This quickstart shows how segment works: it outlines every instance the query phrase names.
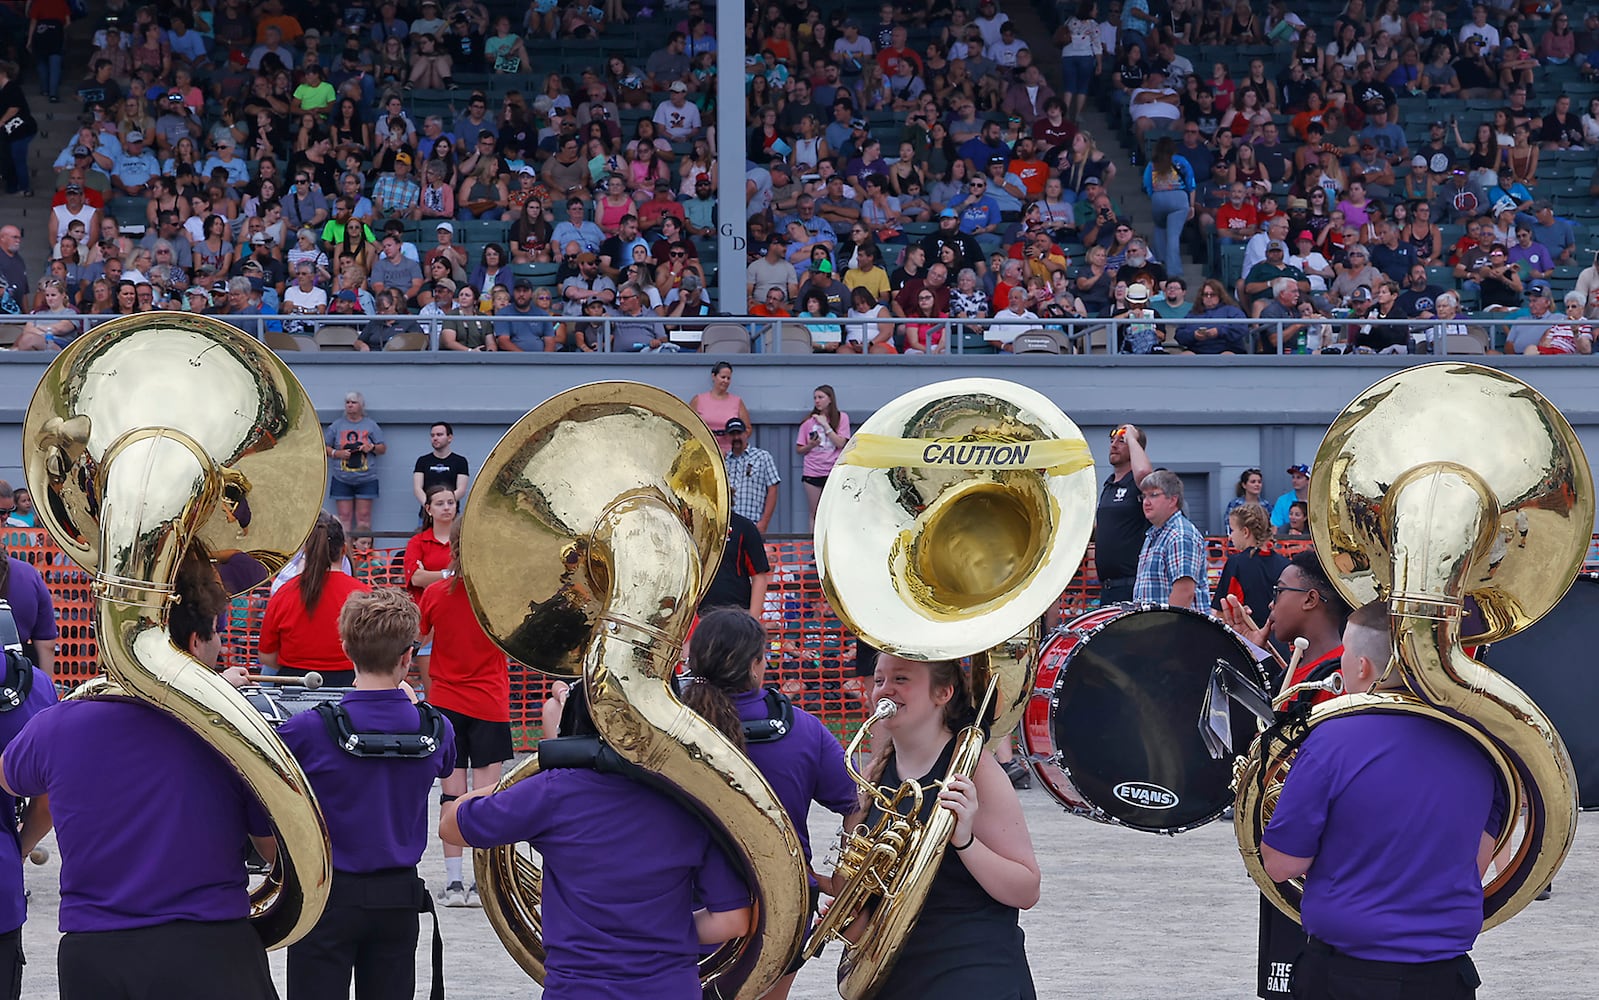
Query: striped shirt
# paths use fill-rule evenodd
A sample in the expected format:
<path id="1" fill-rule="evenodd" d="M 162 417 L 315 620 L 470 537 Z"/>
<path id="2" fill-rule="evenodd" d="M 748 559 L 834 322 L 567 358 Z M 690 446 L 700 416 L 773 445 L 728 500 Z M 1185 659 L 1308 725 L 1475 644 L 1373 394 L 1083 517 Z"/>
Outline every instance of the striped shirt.
<path id="1" fill-rule="evenodd" d="M 1210 603 L 1204 541 L 1199 531 L 1182 512 L 1178 510 L 1163 524 L 1149 528 L 1139 558 L 1133 598 L 1138 602 L 1167 604 L 1173 584 L 1183 577 L 1193 578 L 1195 585 L 1193 597 L 1188 608 L 1208 614 Z"/>
<path id="2" fill-rule="evenodd" d="M 772 456 L 764 449 L 751 445 L 741 454 L 729 453 L 724 459 L 732 493 L 732 509 L 758 525 L 763 517 L 768 489 L 781 481 Z"/>

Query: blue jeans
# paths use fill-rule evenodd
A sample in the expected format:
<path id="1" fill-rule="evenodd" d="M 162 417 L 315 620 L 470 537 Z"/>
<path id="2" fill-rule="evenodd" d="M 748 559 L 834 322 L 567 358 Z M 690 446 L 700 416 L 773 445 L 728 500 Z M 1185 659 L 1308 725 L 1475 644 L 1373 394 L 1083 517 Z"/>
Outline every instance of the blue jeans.
<path id="1" fill-rule="evenodd" d="M 1071 56 L 1061 58 L 1062 94 L 1088 94 L 1092 80 L 1094 60 L 1092 56 Z"/>
<path id="2" fill-rule="evenodd" d="M 1180 190 L 1155 191 L 1151 197 L 1154 231 L 1153 248 L 1170 276 L 1179 278 L 1182 274 L 1181 253 L 1181 239 L 1189 208 L 1189 198 L 1188 193 Z"/>
<path id="3" fill-rule="evenodd" d="M 28 154 L 33 135 L 25 138 L 8 140 L 6 146 L 10 159 L 9 176 L 6 193 L 31 192 L 31 177 L 28 159 Z"/>

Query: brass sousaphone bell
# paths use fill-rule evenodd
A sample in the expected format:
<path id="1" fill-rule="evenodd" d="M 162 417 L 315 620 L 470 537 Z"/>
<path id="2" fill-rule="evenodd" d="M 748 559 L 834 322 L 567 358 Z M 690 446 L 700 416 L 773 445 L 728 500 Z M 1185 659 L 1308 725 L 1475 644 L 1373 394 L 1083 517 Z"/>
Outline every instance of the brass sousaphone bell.
<path id="1" fill-rule="evenodd" d="M 66 555 L 93 576 L 93 621 L 104 677 L 80 686 L 73 697 L 119 697 L 146 703 L 174 717 L 222 754 L 261 801 L 274 825 L 280 849 L 273 877 L 252 897 L 252 918 L 268 948 L 290 945 L 316 925 L 328 897 L 332 867 L 327 831 L 305 774 L 261 714 L 216 673 L 173 645 L 165 624 L 177 571 L 193 539 L 203 540 L 212 551 L 242 550 L 276 570 L 303 545 L 322 505 L 325 463 L 320 424 L 310 399 L 286 365 L 263 345 L 221 321 L 187 314 L 148 313 L 108 321 L 66 347 L 47 369 L 26 413 L 23 429 L 25 471 L 40 523 Z"/>
<path id="2" fill-rule="evenodd" d="M 1045 396 L 1021 385 L 993 379 L 961 379 L 924 386 L 887 403 L 859 428 L 827 480 L 816 520 L 815 553 L 820 580 L 836 614 L 851 630 L 881 650 L 914 660 L 973 658 L 972 688 L 987 715 L 960 735 L 948 777 L 973 773 L 985 744 L 1008 739 L 1031 697 L 1040 635 L 1037 620 L 1068 586 L 1084 554 L 1093 522 L 1095 475 L 1089 448 L 1078 427 Z M 847 1000 L 866 1000 L 881 987 L 917 917 L 943 854 L 953 822 L 948 810 L 935 807 L 928 823 L 894 814 L 901 797 L 885 796 L 856 773 L 856 780 L 886 813 L 878 828 L 847 833 L 835 875 L 845 884 L 805 950 L 813 955 L 875 901 L 863 939 L 846 945 L 839 971 L 839 992 Z M 852 758 L 872 725 L 892 710 L 890 702 L 863 725 L 847 751 Z"/>
<path id="3" fill-rule="evenodd" d="M 1478 742 L 1498 770 L 1511 804 L 1496 852 L 1512 849 L 1511 859 L 1484 888 L 1484 929 L 1511 918 L 1550 882 L 1573 841 L 1577 812 L 1576 780 L 1566 746 L 1538 706 L 1510 681 L 1465 654 L 1462 645 L 1499 640 L 1531 626 L 1556 604 L 1576 579 L 1590 542 L 1596 502 L 1588 462 L 1570 424 L 1549 400 L 1507 373 L 1475 365 L 1448 363 L 1411 367 L 1383 379 L 1357 397 L 1332 423 L 1313 465 L 1309 509 L 1312 535 L 1333 585 L 1352 607 L 1383 599 L 1390 603 L 1396 668 L 1408 690 L 1345 694 L 1261 735 L 1238 773 L 1235 830 L 1246 867 L 1268 900 L 1298 920 L 1302 883 L 1273 884 L 1260 861 L 1260 843 L 1297 746 L 1311 728 L 1349 713 L 1373 711 L 1419 715 L 1454 726 Z M 1481 625 L 1466 629 L 1467 599 L 1479 609 Z M 1526 809 L 1526 835 L 1511 843 L 1521 809 Z"/>
<path id="4" fill-rule="evenodd" d="M 463 579 L 480 624 L 510 657 L 542 673 L 583 680 L 592 719 L 603 740 L 621 756 L 675 786 L 721 828 L 752 879 L 758 928 L 753 936 L 701 969 L 708 996 L 754 999 L 781 977 L 799 949 L 809 915 L 807 875 L 798 834 L 776 795 L 753 764 L 708 723 L 676 699 L 670 684 L 697 604 L 720 562 L 728 527 L 730 491 L 716 439 L 689 406 L 662 390 L 637 383 L 611 382 L 578 387 L 546 400 L 516 423 L 489 454 L 468 495 L 459 530 Z M 542 983 L 545 958 L 539 864 L 516 846 L 476 850 L 474 861 L 486 915 L 507 949 L 524 970 Z M 501 790 L 539 773 L 537 753 L 504 776 Z"/>

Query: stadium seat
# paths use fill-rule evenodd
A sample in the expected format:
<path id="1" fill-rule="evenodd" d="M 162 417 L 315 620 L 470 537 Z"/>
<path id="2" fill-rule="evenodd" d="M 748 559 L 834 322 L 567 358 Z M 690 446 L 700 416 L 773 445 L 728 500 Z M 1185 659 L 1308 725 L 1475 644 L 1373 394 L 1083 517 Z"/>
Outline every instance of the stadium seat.
<path id="1" fill-rule="evenodd" d="M 278 352 L 291 352 L 316 351 L 320 348 L 311 338 L 279 331 L 264 331 L 263 342 L 271 349 Z"/>
<path id="2" fill-rule="evenodd" d="M 1072 353 L 1072 344 L 1065 334 L 1059 331 L 1039 328 L 1025 331 L 1014 338 L 1013 351 L 1017 354 L 1041 353 L 1052 354 Z"/>
<path id="3" fill-rule="evenodd" d="M 1486 355 L 1486 349 L 1483 343 L 1475 337 L 1468 334 L 1449 334 L 1446 339 L 1446 352 L 1451 355 Z"/>
<path id="4" fill-rule="evenodd" d="M 355 344 L 359 337 L 359 330 L 353 326 L 339 325 L 322 325 L 317 327 L 314 339 L 321 350 L 356 350 Z"/>
<path id="5" fill-rule="evenodd" d="M 779 347 L 779 353 L 786 354 L 814 354 L 814 347 L 809 330 L 803 324 L 785 324 L 782 328 L 782 332 Z"/>
<path id="6" fill-rule="evenodd" d="M 736 353 L 745 354 L 750 353 L 750 336 L 747 330 L 740 325 L 728 323 L 720 323 L 707 326 L 701 334 L 700 353 Z"/>
<path id="7" fill-rule="evenodd" d="M 383 351 L 424 351 L 428 349 L 429 343 L 428 334 L 419 332 L 403 332 L 395 335 L 385 343 Z"/>

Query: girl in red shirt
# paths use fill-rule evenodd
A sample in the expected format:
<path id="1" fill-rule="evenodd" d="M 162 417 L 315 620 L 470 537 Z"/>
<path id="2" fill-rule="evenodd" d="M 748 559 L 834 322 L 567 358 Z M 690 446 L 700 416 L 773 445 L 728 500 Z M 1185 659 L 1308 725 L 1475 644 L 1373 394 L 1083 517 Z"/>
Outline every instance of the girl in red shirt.
<path id="1" fill-rule="evenodd" d="M 425 491 L 425 519 L 423 528 L 408 541 L 404 555 L 405 581 L 413 600 L 419 601 L 428 586 L 444 578 L 451 561 L 450 544 L 457 513 L 457 500 L 449 486 L 434 484 Z"/>
<path id="2" fill-rule="evenodd" d="M 281 675 L 300 676 L 314 670 L 322 674 L 325 687 L 348 687 L 354 685 L 354 667 L 344 651 L 338 630 L 339 615 L 349 594 L 368 591 L 372 588 L 341 571 L 346 542 L 341 522 L 323 512 L 305 545 L 305 570 L 280 588 L 267 602 L 259 639 L 259 661 L 264 668 L 276 668 Z"/>

